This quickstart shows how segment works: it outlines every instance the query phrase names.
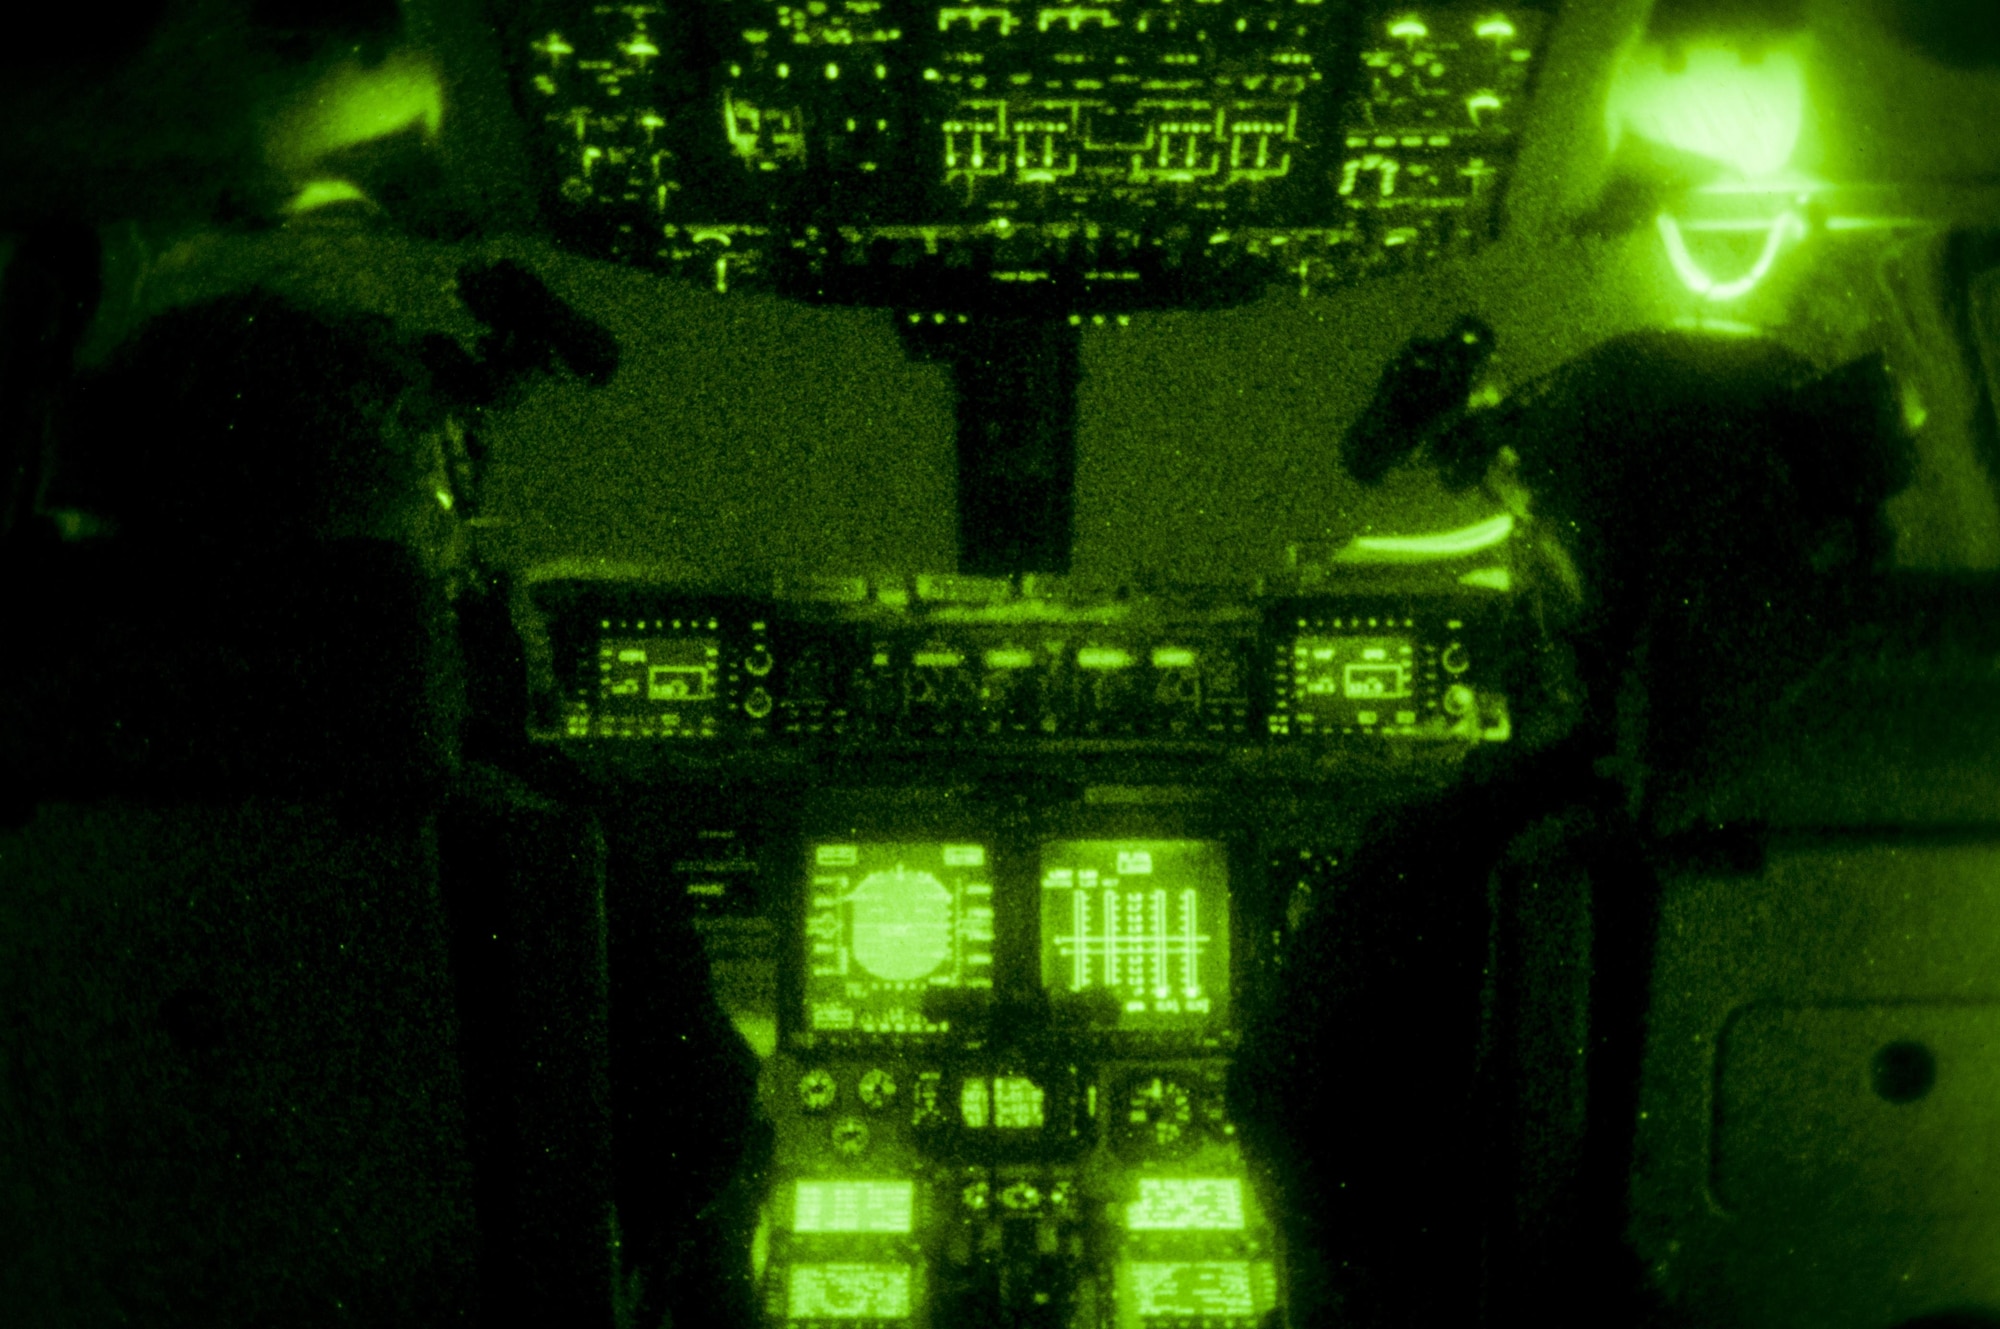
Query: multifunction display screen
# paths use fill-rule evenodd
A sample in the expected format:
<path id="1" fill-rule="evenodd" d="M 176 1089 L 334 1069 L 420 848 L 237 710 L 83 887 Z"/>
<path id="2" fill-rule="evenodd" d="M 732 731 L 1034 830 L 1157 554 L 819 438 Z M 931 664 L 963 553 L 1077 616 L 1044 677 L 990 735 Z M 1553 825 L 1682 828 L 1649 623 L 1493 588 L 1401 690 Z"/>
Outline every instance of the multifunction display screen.
<path id="1" fill-rule="evenodd" d="M 912 1270 L 908 1265 L 874 1262 L 833 1262 L 795 1265 L 790 1268 L 786 1312 L 787 1320 L 900 1320 L 909 1316 L 912 1309 Z"/>
<path id="2" fill-rule="evenodd" d="M 1041 857 L 1042 979 L 1052 993 L 1106 992 L 1117 1003 L 1119 1029 L 1203 1028 L 1227 1011 L 1229 981 L 1229 906 L 1227 856 L 1222 843 L 1202 840 L 1105 840 L 1059 840 L 1044 845 Z"/>
<path id="3" fill-rule="evenodd" d="M 1386 725 L 1415 723 L 1417 709 L 1415 644 L 1410 637 L 1378 635 L 1329 635 L 1297 637 L 1293 649 L 1293 703 L 1296 719 L 1325 725 Z"/>
<path id="4" fill-rule="evenodd" d="M 1189 1261 L 1135 1261 L 1120 1265 L 1118 1279 L 1121 1324 L 1185 1323 L 1189 1320 L 1252 1323 L 1276 1304 L 1275 1270 L 1268 1261 L 1222 1260 Z"/>
<path id="5" fill-rule="evenodd" d="M 718 638 L 707 636 L 607 636 L 600 639 L 598 654 L 598 708 L 600 716 L 624 729 L 646 737 L 714 736 L 716 721 L 720 648 Z"/>
<path id="6" fill-rule="evenodd" d="M 949 1020 L 925 1015 L 925 996 L 940 989 L 991 990 L 992 982 L 993 909 L 988 847 L 978 843 L 906 842 L 889 843 L 837 842 L 813 844 L 809 850 L 810 891 L 807 930 L 806 1025 L 810 1030 L 873 1033 L 943 1033 Z"/>

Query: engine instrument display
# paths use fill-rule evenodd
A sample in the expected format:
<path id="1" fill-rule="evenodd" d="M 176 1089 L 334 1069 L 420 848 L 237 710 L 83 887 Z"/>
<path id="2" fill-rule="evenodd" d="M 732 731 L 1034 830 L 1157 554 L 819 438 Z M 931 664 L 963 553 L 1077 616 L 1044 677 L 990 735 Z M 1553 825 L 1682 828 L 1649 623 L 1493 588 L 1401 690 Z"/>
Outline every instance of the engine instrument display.
<path id="1" fill-rule="evenodd" d="M 988 990 L 992 987 L 993 910 L 988 848 L 976 843 L 843 842 L 811 845 L 805 993 L 806 1027 L 817 1032 L 946 1033 L 950 1021 L 925 1014 L 925 995 L 940 990 Z"/>
<path id="2" fill-rule="evenodd" d="M 1225 846 L 1206 840 L 1106 840 L 1056 840 L 1043 845 L 1041 860 L 1042 979 L 1052 994 L 1106 991 L 1117 1001 L 1119 1030 L 1200 1029 L 1218 1020 L 1227 1010 L 1230 968 L 1228 871 Z"/>

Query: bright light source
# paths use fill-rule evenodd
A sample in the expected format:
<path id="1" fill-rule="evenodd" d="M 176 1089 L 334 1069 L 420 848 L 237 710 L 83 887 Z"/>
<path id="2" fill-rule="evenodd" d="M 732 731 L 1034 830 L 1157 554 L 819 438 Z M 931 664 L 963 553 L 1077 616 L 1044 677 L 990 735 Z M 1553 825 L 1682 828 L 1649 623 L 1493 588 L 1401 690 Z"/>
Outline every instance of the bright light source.
<path id="1" fill-rule="evenodd" d="M 1619 66 L 1606 107 L 1607 130 L 1613 149 L 1628 131 L 1652 143 L 1684 151 L 1731 167 L 1745 177 L 1753 179 L 1774 175 L 1790 161 L 1800 137 L 1805 107 L 1804 75 L 1798 58 L 1789 50 L 1774 47 L 1753 60 L 1731 45 L 1707 44 L 1682 48 L 1676 65 L 1663 47 L 1649 44 L 1634 49 Z"/>
<path id="2" fill-rule="evenodd" d="M 1716 281 L 1690 252 L 1678 221 L 1671 213 L 1662 212 L 1656 221 L 1670 261 L 1679 277 L 1691 292 L 1717 302 L 1739 298 L 1755 288 L 1771 270 L 1787 240 L 1805 236 L 1805 225 L 1796 213 L 1788 210 L 1770 221 L 1761 252 L 1748 272 L 1730 281 Z"/>

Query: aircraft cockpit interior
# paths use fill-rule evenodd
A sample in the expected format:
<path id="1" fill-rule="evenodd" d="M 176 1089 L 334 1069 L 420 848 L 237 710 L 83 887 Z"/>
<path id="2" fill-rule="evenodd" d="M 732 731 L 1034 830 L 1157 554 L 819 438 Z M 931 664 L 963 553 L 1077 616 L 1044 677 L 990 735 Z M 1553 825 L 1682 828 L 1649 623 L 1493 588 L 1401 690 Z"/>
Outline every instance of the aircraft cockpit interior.
<path id="1" fill-rule="evenodd" d="M 0 65 L 0 1166 L 0 1321 L 25 1326 L 574 1326 L 607 1329 L 1359 1329 L 1536 1324 L 1653 1329 L 1951 1329 L 2000 1323 L 2000 624 L 2000 11 L 1968 0 L 111 0 L 22 18 Z"/>

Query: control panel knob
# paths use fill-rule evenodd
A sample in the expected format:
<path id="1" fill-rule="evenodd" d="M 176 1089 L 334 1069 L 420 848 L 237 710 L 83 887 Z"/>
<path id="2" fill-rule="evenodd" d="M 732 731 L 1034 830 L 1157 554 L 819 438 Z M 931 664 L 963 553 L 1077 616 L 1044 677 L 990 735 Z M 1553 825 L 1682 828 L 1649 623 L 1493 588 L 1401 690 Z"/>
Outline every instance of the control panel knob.
<path id="1" fill-rule="evenodd" d="M 1453 675 L 1463 674 L 1470 666 L 1470 658 L 1463 644 L 1455 642 L 1445 648 L 1441 654 L 1440 663 L 1446 672 Z"/>
<path id="2" fill-rule="evenodd" d="M 836 1152 L 845 1157 L 857 1157 L 867 1150 L 870 1140 L 871 1132 L 866 1122 L 857 1117 L 848 1116 L 835 1121 L 831 1131 L 831 1139 Z"/>
<path id="3" fill-rule="evenodd" d="M 752 676 L 761 677 L 768 675 L 774 667 L 774 657 L 767 647 L 759 645 L 752 648 L 744 658 L 743 669 Z"/>
<path id="4" fill-rule="evenodd" d="M 806 1071 L 798 1083 L 798 1093 L 801 1104 L 809 1112 L 823 1111 L 833 1105 L 838 1095 L 837 1084 L 832 1074 L 823 1068 Z"/>
<path id="5" fill-rule="evenodd" d="M 1443 700 L 1444 711 L 1454 716 L 1463 716 L 1471 712 L 1475 704 L 1476 699 L 1472 689 L 1460 683 L 1448 689 Z"/>
<path id="6" fill-rule="evenodd" d="M 868 1070 L 859 1081 L 858 1094 L 863 1104 L 873 1110 L 879 1110 L 888 1105 L 897 1092 L 897 1085 L 889 1072 L 879 1067 Z"/>
<path id="7" fill-rule="evenodd" d="M 743 703 L 743 709 L 751 718 L 761 719 L 769 716 L 774 708 L 774 702 L 771 694 L 764 687 L 756 686 L 748 690 Z"/>

